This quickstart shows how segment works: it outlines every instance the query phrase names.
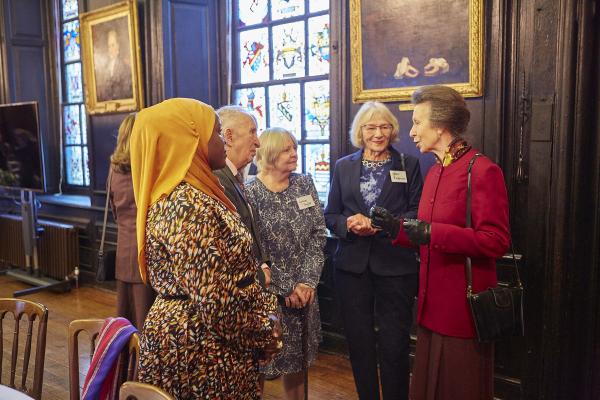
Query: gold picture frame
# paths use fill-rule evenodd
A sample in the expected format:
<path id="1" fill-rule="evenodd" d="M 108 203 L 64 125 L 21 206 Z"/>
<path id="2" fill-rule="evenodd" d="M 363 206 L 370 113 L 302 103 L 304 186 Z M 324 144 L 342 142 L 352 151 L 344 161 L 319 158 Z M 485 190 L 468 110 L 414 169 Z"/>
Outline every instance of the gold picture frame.
<path id="1" fill-rule="evenodd" d="M 408 102 L 414 90 L 423 85 L 442 84 L 452 87 L 466 97 L 483 96 L 483 45 L 484 41 L 483 12 L 483 0 L 453 0 L 445 3 L 435 0 L 407 0 L 401 2 L 390 0 L 381 2 L 350 0 L 350 29 L 352 96 L 354 102 L 378 101 L 387 102 Z"/>
<path id="2" fill-rule="evenodd" d="M 80 25 L 82 49 L 82 59 L 85 84 L 85 101 L 88 112 L 94 114 L 135 111 L 143 108 L 143 85 L 141 65 L 141 57 L 136 0 L 129 0 L 89 12 L 80 14 Z"/>

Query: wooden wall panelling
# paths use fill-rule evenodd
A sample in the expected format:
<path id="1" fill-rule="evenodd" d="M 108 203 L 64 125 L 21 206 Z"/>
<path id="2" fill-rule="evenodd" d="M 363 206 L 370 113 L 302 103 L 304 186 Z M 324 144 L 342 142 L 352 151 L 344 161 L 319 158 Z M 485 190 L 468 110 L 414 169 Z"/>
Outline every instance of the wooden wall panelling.
<path id="1" fill-rule="evenodd" d="M 177 97 L 183 97 L 194 98 L 215 106 L 219 106 L 219 63 L 218 46 L 219 40 L 217 32 L 217 6 L 215 0 L 163 0 L 163 35 L 164 57 L 164 90 L 166 98 Z"/>
<path id="2" fill-rule="evenodd" d="M 593 380 L 594 368 L 600 361 L 591 350 L 597 345 L 600 332 L 596 330 L 600 297 L 598 293 L 598 279 L 600 271 L 598 252 L 600 246 L 599 235 L 600 173 L 598 166 L 598 146 L 600 130 L 596 124 L 599 107 L 597 86 L 593 83 L 598 81 L 598 59 L 594 58 L 597 54 L 598 30 L 597 1 L 574 0 L 561 3 L 558 42 L 556 126 L 552 168 L 557 170 L 557 175 L 553 174 L 551 203 L 556 212 L 556 221 L 562 229 L 554 229 L 551 234 L 553 245 L 549 254 L 550 265 L 556 273 L 554 287 L 560 286 L 560 303 L 552 302 L 553 309 L 548 311 L 557 316 L 555 320 L 559 351 L 551 353 L 554 357 L 549 359 L 549 367 L 544 372 L 548 385 L 544 394 L 558 398 L 597 399 L 600 393 Z"/>

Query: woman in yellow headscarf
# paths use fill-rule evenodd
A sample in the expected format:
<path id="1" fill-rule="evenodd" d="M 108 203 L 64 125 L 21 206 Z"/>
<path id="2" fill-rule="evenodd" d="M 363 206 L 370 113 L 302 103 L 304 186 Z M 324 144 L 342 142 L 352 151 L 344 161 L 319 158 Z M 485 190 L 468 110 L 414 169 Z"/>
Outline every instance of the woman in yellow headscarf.
<path id="1" fill-rule="evenodd" d="M 150 282 L 158 296 L 148 315 L 142 330 L 139 380 L 162 388 L 178 399 L 259 399 L 260 395 L 257 388 L 258 362 L 272 355 L 281 344 L 275 328 L 276 299 L 262 290 L 256 282 L 251 237 L 211 170 L 225 167 L 224 145 L 219 136 L 220 127 L 213 108 L 196 100 L 175 98 L 145 109 L 138 113 L 131 137 L 131 168 L 137 208 L 137 235 L 141 276 Z"/>

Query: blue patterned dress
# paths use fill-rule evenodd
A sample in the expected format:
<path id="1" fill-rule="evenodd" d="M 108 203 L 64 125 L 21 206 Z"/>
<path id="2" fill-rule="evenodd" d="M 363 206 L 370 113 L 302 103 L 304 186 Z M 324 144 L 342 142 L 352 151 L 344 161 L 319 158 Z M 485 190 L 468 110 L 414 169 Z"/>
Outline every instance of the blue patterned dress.
<path id="1" fill-rule="evenodd" d="M 291 173 L 289 180 L 289 186 L 281 192 L 271 192 L 259 179 L 255 179 L 245 186 L 248 199 L 256 213 L 257 224 L 259 228 L 261 245 L 267 256 L 272 262 L 272 280 L 269 291 L 286 296 L 290 294 L 297 283 L 305 283 L 316 289 L 321 273 L 324 261 L 324 248 L 326 237 L 325 220 L 315 187 L 310 177 Z M 304 321 L 306 321 L 308 337 L 305 355 L 308 365 L 316 359 L 321 330 L 318 303 L 315 299 L 314 303 L 304 309 L 283 308 L 282 326 L 284 347 L 271 363 L 261 370 L 268 375 L 287 374 L 301 371 L 303 367 L 302 334 Z M 301 210 L 296 199 L 307 195 L 311 195 L 314 205 Z"/>

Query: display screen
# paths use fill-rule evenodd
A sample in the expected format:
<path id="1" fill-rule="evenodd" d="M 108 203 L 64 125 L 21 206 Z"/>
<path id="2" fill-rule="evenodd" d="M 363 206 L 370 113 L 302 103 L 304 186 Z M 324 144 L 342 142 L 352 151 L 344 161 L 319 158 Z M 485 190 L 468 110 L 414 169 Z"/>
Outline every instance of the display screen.
<path id="1" fill-rule="evenodd" d="M 39 130 L 38 113 L 38 102 L 7 104 L 0 105 L 0 186 L 21 189 L 40 191 L 45 191 L 44 173 Z"/>

